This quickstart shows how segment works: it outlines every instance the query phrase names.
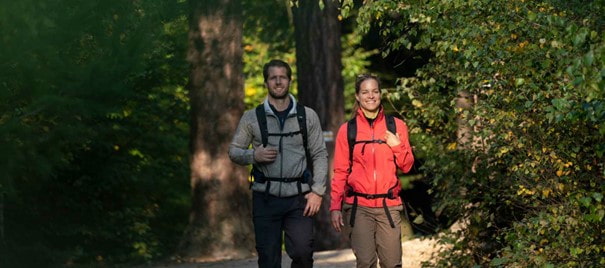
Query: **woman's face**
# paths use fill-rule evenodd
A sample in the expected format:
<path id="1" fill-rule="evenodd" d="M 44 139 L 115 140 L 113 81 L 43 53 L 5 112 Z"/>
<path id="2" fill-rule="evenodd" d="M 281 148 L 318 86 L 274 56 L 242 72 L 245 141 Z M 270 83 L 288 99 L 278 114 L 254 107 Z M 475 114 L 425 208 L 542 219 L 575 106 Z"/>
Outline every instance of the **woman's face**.
<path id="1" fill-rule="evenodd" d="M 380 107 L 381 101 L 381 93 L 379 88 L 378 83 L 375 79 L 367 79 L 361 83 L 358 93 L 356 93 L 356 100 L 358 101 L 361 108 L 363 110 L 370 113 L 377 112 Z"/>

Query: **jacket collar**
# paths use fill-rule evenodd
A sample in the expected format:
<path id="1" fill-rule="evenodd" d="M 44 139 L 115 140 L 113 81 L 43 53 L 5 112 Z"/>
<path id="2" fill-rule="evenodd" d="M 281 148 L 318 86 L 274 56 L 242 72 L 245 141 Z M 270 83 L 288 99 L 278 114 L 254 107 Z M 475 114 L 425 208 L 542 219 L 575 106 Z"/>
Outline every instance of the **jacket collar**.
<path id="1" fill-rule="evenodd" d="M 361 108 L 358 108 L 357 110 L 356 117 L 358 117 L 361 122 L 369 123 Z M 378 122 L 384 120 L 384 110 L 382 104 L 379 109 L 378 113 L 374 121 L 374 122 Z"/>
<path id="2" fill-rule="evenodd" d="M 292 105 L 290 111 L 288 112 L 288 116 L 290 116 L 296 114 L 296 108 L 297 102 L 293 95 L 291 94 L 289 94 L 290 100 L 292 103 Z M 268 98 L 265 98 L 264 103 L 263 101 L 263 106 L 266 114 L 275 116 L 275 114 L 271 108 L 269 103 Z"/>

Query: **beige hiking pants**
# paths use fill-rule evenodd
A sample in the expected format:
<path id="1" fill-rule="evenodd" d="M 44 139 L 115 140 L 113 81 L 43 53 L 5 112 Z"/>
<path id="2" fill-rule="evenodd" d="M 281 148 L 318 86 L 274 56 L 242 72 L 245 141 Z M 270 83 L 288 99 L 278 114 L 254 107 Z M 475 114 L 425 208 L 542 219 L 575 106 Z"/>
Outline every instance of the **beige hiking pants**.
<path id="1" fill-rule="evenodd" d="M 403 206 L 399 206 L 389 207 L 389 211 L 395 224 L 395 228 L 391 227 L 385 211 L 383 207 L 374 208 L 359 206 L 357 208 L 353 229 L 350 225 L 351 210 L 352 205 L 348 204 L 344 204 L 343 209 L 343 219 L 345 224 L 344 233 L 350 238 L 352 249 L 356 257 L 357 264 L 357 268 L 374 268 L 377 264 L 377 259 L 380 259 L 380 267 L 387 268 L 402 267 L 401 220 L 400 214 L 403 210 Z"/>

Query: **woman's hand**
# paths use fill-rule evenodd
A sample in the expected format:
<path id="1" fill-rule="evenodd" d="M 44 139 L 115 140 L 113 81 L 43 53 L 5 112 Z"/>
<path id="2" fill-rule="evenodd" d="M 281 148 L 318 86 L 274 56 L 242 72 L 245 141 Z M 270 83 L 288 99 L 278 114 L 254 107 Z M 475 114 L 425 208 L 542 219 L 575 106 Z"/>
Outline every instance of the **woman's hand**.
<path id="1" fill-rule="evenodd" d="M 334 211 L 331 211 L 331 222 L 334 229 L 338 232 L 339 232 L 342 230 L 342 226 L 344 226 L 344 224 L 341 211 L 336 210 L 332 210 Z"/>
<path id="2" fill-rule="evenodd" d="M 385 134 L 384 138 L 388 146 L 393 147 L 397 146 L 401 144 L 401 141 L 398 133 L 395 134 L 387 130 Z"/>

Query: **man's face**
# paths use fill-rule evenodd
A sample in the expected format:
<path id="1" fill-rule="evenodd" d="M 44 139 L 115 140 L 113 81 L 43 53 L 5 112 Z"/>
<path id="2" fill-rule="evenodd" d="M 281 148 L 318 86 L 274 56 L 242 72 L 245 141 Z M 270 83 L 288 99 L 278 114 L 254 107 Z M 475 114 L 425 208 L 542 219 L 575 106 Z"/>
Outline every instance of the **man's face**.
<path id="1" fill-rule="evenodd" d="M 265 84 L 268 90 L 270 96 L 275 99 L 283 99 L 288 97 L 290 82 L 288 78 L 286 68 L 282 67 L 270 67 L 268 70 L 268 75 Z"/>

